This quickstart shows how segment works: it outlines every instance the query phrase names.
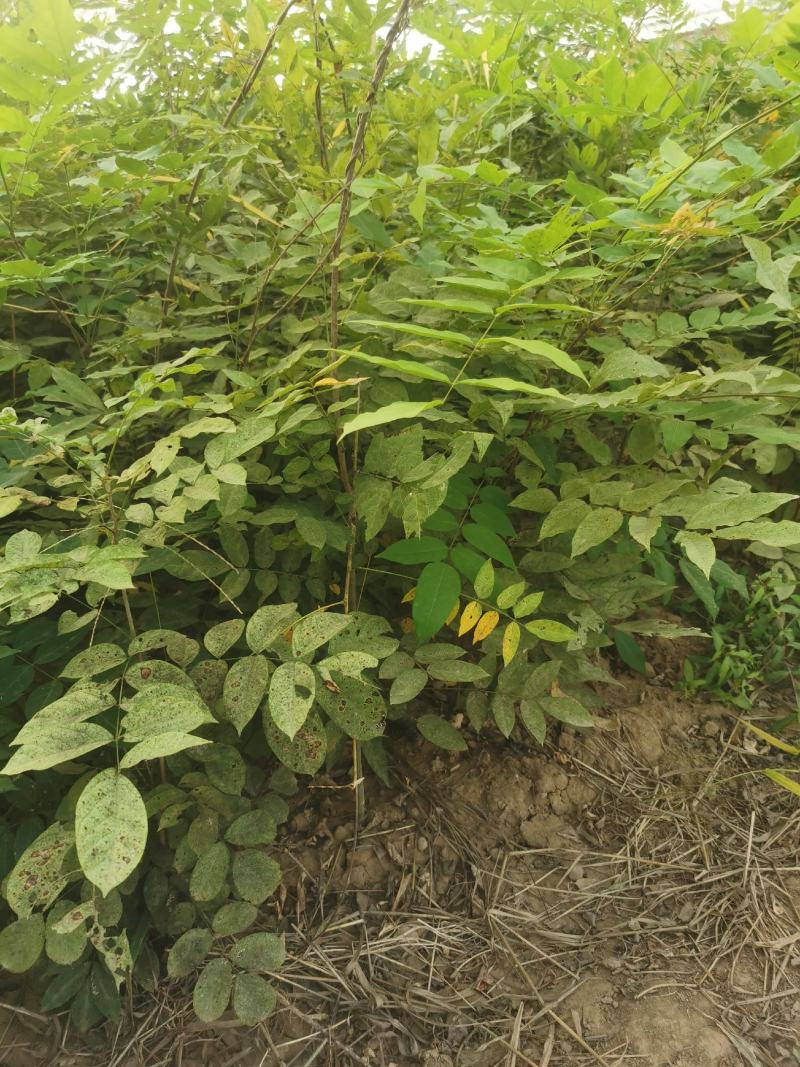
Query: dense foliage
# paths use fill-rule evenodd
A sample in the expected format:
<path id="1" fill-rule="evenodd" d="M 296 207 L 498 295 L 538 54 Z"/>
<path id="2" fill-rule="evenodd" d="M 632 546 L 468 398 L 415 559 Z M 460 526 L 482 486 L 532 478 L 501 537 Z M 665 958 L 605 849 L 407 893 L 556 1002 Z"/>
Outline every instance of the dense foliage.
<path id="1" fill-rule="evenodd" d="M 750 609 L 751 575 L 796 626 L 798 398 L 798 189 L 800 69 L 795 16 L 742 11 L 722 33 L 680 34 L 677 9 L 647 15 L 640 1 L 548 4 L 526 0 L 371 5 L 362 0 L 214 5 L 207 0 L 15 0 L 0 29 L 0 306 L 2 575 L 0 589 L 5 895 L 0 965 L 29 975 L 47 1011 L 68 1007 L 78 1028 L 120 1013 L 122 983 L 155 983 L 166 944 L 170 977 L 200 973 L 193 996 L 199 1017 L 213 1021 L 230 1005 L 246 1024 L 269 1013 L 283 951 L 273 896 L 281 871 L 269 849 L 299 775 L 352 761 L 355 793 L 364 772 L 387 776 L 386 719 L 405 719 L 442 748 L 463 750 L 465 731 L 526 731 L 541 744 L 550 720 L 587 728 L 608 655 L 644 670 L 643 635 L 679 634 Z"/>

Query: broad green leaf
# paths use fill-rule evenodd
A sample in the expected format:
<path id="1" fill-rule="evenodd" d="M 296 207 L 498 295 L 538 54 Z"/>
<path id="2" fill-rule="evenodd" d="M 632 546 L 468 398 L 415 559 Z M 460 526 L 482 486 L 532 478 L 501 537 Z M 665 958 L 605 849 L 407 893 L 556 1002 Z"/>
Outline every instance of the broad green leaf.
<path id="1" fill-rule="evenodd" d="M 268 812 L 260 809 L 256 809 L 245 813 L 236 818 L 228 828 L 225 834 L 225 840 L 236 846 L 252 846 L 271 843 L 275 837 L 277 829 L 276 822 Z"/>
<path id="2" fill-rule="evenodd" d="M 182 978 L 199 968 L 204 961 L 213 942 L 213 936 L 210 931 L 200 928 L 194 928 L 187 931 L 180 936 L 169 951 L 167 961 L 167 972 L 170 978 Z"/>
<path id="3" fill-rule="evenodd" d="M 502 735 L 506 738 L 510 737 L 516 723 L 516 704 L 514 698 L 502 693 L 498 693 L 493 697 L 491 708 L 494 721 Z"/>
<path id="4" fill-rule="evenodd" d="M 262 852 L 254 849 L 247 849 L 234 854 L 231 870 L 231 874 L 234 887 L 241 898 L 255 905 L 260 905 L 274 892 L 281 880 L 281 871 L 277 862 Z"/>
<path id="5" fill-rule="evenodd" d="M 309 665 L 299 660 L 280 665 L 273 674 L 269 686 L 269 712 L 273 723 L 292 740 L 306 719 L 315 699 L 316 685 L 316 675 Z"/>
<path id="6" fill-rule="evenodd" d="M 219 936 L 231 936 L 242 932 L 254 924 L 258 917 L 258 907 L 246 901 L 232 901 L 221 906 L 215 914 L 212 923 L 213 932 Z"/>
<path id="7" fill-rule="evenodd" d="M 720 530 L 714 531 L 714 537 L 719 540 L 741 540 L 758 541 L 769 546 L 777 548 L 789 548 L 800 545 L 800 522 L 789 520 L 772 522 L 768 521 L 745 522 L 731 529 Z"/>
<path id="8" fill-rule="evenodd" d="M 494 567 L 491 560 L 485 560 L 480 566 L 474 578 L 474 587 L 476 596 L 484 600 L 491 596 L 495 585 L 495 576 Z"/>
<path id="9" fill-rule="evenodd" d="M 427 668 L 429 676 L 438 680 L 453 683 L 461 683 L 481 681 L 485 680 L 489 677 L 486 671 L 478 665 L 459 659 L 433 661 Z"/>
<path id="10" fill-rule="evenodd" d="M 487 377 L 483 378 L 461 378 L 457 385 L 501 392 L 515 392 L 535 396 L 553 397 L 571 404 L 572 400 L 567 396 L 560 393 L 557 389 L 548 387 L 537 387 L 525 381 L 503 377 Z"/>
<path id="11" fill-rule="evenodd" d="M 331 682 L 327 685 L 320 685 L 317 690 L 317 701 L 326 714 L 347 736 L 357 740 L 367 740 L 380 735 L 383 731 L 386 710 L 380 691 L 363 682 L 346 676 L 333 673 Z"/>
<path id="12" fill-rule="evenodd" d="M 292 651 L 297 656 L 305 656 L 311 653 L 334 638 L 348 626 L 350 621 L 349 616 L 341 614 L 320 611 L 307 616 L 300 620 L 294 628 L 292 636 Z"/>
<path id="13" fill-rule="evenodd" d="M 528 354 L 545 359 L 569 374 L 587 382 L 586 376 L 580 366 L 566 352 L 547 342 L 510 336 L 504 337 L 493 337 L 486 337 L 481 343 L 482 346 L 499 344 L 516 348 Z"/>
<path id="14" fill-rule="evenodd" d="M 416 564 L 440 561 L 446 558 L 447 552 L 447 546 L 442 540 L 433 537 L 423 536 L 415 538 L 410 538 L 396 542 L 378 554 L 376 558 L 404 564 Z"/>
<path id="15" fill-rule="evenodd" d="M 278 971 L 281 967 L 285 959 L 285 948 L 283 938 L 274 934 L 266 932 L 259 932 L 250 934 L 238 939 L 230 951 L 230 958 L 232 963 L 246 971 L 266 973 Z"/>
<path id="16" fill-rule="evenodd" d="M 651 541 L 658 531 L 661 525 L 661 519 L 648 517 L 633 516 L 628 519 L 628 526 L 631 537 L 644 547 L 646 551 L 649 551 Z"/>
<path id="17" fill-rule="evenodd" d="M 712 567 L 716 559 L 716 552 L 713 540 L 708 536 L 699 534 L 688 530 L 679 531 L 675 541 L 681 545 L 688 559 L 709 579 Z"/>
<path id="18" fill-rule="evenodd" d="M 126 661 L 126 653 L 115 644 L 98 644 L 79 653 L 68 662 L 61 672 L 62 677 L 73 679 L 85 679 L 106 671 Z"/>
<path id="19" fill-rule="evenodd" d="M 591 715 L 575 700 L 565 697 L 542 696 L 540 700 L 541 705 L 547 714 L 566 724 L 571 726 L 588 728 L 594 725 Z"/>
<path id="20" fill-rule="evenodd" d="M 215 657 L 222 657 L 237 642 L 244 632 L 246 623 L 240 619 L 232 619 L 217 624 L 209 629 L 204 636 L 204 644 L 207 650 Z"/>
<path id="21" fill-rule="evenodd" d="M 583 499 L 568 499 L 557 503 L 548 513 L 542 522 L 540 533 L 541 540 L 577 529 L 580 524 L 591 512 L 590 506 Z"/>
<path id="22" fill-rule="evenodd" d="M 462 534 L 465 540 L 475 548 L 496 560 L 503 565 L 514 569 L 514 560 L 512 554 L 503 540 L 494 531 L 475 523 L 467 523 L 462 528 Z"/>
<path id="23" fill-rule="evenodd" d="M 425 566 L 417 583 L 416 592 L 412 607 L 412 614 L 418 639 L 425 642 L 441 629 L 457 601 L 461 587 L 461 581 L 457 572 L 453 567 L 442 562 L 433 562 Z"/>
<path id="24" fill-rule="evenodd" d="M 73 760 L 113 741 L 113 735 L 104 728 L 92 723 L 43 724 L 31 742 L 22 746 L 14 753 L 0 772 L 4 775 L 13 775 L 33 771 L 40 771 Z"/>
<path id="25" fill-rule="evenodd" d="M 223 688 L 223 713 L 226 721 L 232 724 L 240 735 L 255 714 L 266 692 L 269 678 L 269 661 L 262 655 L 252 655 L 238 660 L 227 673 Z"/>
<path id="26" fill-rule="evenodd" d="M 531 622 L 525 623 L 525 629 L 539 639 L 552 642 L 563 642 L 571 640 L 577 636 L 576 632 L 565 625 L 553 620 L 543 619 L 538 619 Z"/>
<path id="27" fill-rule="evenodd" d="M 439 715 L 429 714 L 422 716 L 416 720 L 417 728 L 426 740 L 438 747 L 455 752 L 467 750 L 466 741 L 460 732 L 447 720 Z"/>
<path id="28" fill-rule="evenodd" d="M 539 703 L 533 700 L 524 699 L 520 702 L 519 709 L 520 719 L 528 731 L 540 745 L 544 744 L 547 729 L 544 714 Z"/>
<path id="29" fill-rule="evenodd" d="M 198 1018 L 204 1022 L 213 1022 L 221 1016 L 227 1008 L 230 1000 L 233 983 L 233 974 L 231 966 L 227 959 L 215 958 L 206 964 L 194 987 L 193 996 L 193 1007 Z"/>
<path id="30" fill-rule="evenodd" d="M 149 741 L 154 735 L 170 733 L 187 733 L 204 724 L 215 720 L 197 693 L 182 686 L 164 682 L 147 685 L 121 705 L 125 711 L 122 723 L 123 732 L 126 742 Z"/>
<path id="31" fill-rule="evenodd" d="M 125 880 L 138 864 L 143 854 L 147 836 L 147 815 L 144 803 L 138 790 L 128 778 L 112 769 L 101 771 L 90 781 L 81 793 L 77 803 L 75 820 L 76 846 L 81 867 L 88 880 L 98 887 L 104 895 Z"/>
<path id="32" fill-rule="evenodd" d="M 275 1008 L 277 996 L 273 986 L 259 975 L 245 973 L 236 975 L 233 990 L 233 1007 L 235 1015 L 244 1026 L 254 1026 L 269 1016 Z"/>
<path id="33" fill-rule="evenodd" d="M 214 900 L 222 891 L 226 883 L 230 862 L 230 851 L 223 842 L 216 842 L 199 857 L 192 872 L 189 884 L 190 895 L 195 901 L 206 902 Z"/>
<path id="34" fill-rule="evenodd" d="M 83 722 L 91 718 L 113 705 L 114 701 L 107 686 L 96 683 L 86 683 L 75 686 L 62 696 L 37 712 L 17 733 L 12 744 L 17 745 L 31 743 L 44 733 L 46 735 L 53 724 L 70 724 Z"/>
<path id="35" fill-rule="evenodd" d="M 412 667 L 399 673 L 393 680 L 389 694 L 389 704 L 398 705 L 406 703 L 415 698 L 424 688 L 428 681 L 428 674 L 421 669 Z"/>
<path id="36" fill-rule="evenodd" d="M 45 924 L 42 916 L 38 914 L 30 917 L 18 919 L 0 930 L 0 966 L 12 973 L 22 973 L 32 968 L 40 957 L 45 944 Z"/>
<path id="37" fill-rule="evenodd" d="M 152 737 L 140 741 L 121 758 L 119 765 L 121 769 L 127 769 L 145 761 L 165 757 L 196 746 L 212 744 L 210 740 L 201 738 L 195 735 L 177 731 L 168 731 L 159 733 Z"/>
<path id="38" fill-rule="evenodd" d="M 766 493 L 746 493 L 733 496 L 721 503 L 717 501 L 699 509 L 690 515 L 687 521 L 687 528 L 692 530 L 734 526 L 738 524 L 751 521 L 771 512 L 797 498 L 796 494 Z"/>
<path id="39" fill-rule="evenodd" d="M 622 513 L 614 509 L 602 507 L 591 510 L 580 522 L 575 531 L 572 542 L 571 554 L 573 558 L 604 542 L 621 528 L 624 518 Z"/>
<path id="40" fill-rule="evenodd" d="M 293 623 L 298 617 L 296 602 L 287 604 L 269 605 L 259 608 L 248 621 L 246 629 L 246 641 L 253 653 L 260 653 L 272 646 L 281 635 L 291 627 Z"/>
<path id="41" fill-rule="evenodd" d="M 402 420 L 416 418 L 424 412 L 441 405 L 442 401 L 438 400 L 423 402 L 397 401 L 370 412 L 366 412 L 355 416 L 345 421 L 340 434 L 340 440 L 349 434 L 377 426 Z"/>

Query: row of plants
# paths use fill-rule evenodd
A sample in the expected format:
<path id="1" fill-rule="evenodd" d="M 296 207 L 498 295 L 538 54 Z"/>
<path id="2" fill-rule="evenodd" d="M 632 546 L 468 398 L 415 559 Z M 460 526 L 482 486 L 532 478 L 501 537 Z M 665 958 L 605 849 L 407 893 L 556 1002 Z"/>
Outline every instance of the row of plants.
<path id="1" fill-rule="evenodd" d="M 4 859 L 0 965 L 26 979 L 46 1011 L 67 1010 L 79 1030 L 122 1012 L 121 988 L 152 988 L 162 975 L 194 981 L 195 1012 L 210 1023 L 231 1007 L 245 1025 L 270 1014 L 283 953 L 275 837 L 300 776 L 324 769 L 389 779 L 393 719 L 450 752 L 494 731 L 545 741 L 549 722 L 588 729 L 611 661 L 644 670 L 647 636 L 679 636 L 729 626 L 716 644 L 729 649 L 739 609 L 758 621 L 768 670 L 790 678 L 800 544 L 797 510 L 797 371 L 798 67 L 794 13 L 740 11 L 722 34 L 683 35 L 678 5 L 517 3 L 446 4 L 260 3 L 17 0 L 0 25 L 0 283 L 5 406 L 0 416 L 0 512 L 4 524 L 0 587 L 0 709 Z M 708 662 L 716 685 L 748 674 L 731 654 Z M 777 597 L 789 638 L 767 637 Z"/>

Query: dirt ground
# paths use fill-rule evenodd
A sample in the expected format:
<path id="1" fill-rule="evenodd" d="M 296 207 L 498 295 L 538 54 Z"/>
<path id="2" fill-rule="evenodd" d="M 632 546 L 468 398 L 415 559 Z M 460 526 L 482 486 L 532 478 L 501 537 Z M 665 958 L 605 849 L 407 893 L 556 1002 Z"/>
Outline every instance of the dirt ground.
<path id="1" fill-rule="evenodd" d="M 281 1006 L 269 1025 L 246 1030 L 226 1018 L 212 1030 L 192 1018 L 186 985 L 174 984 L 135 1005 L 134 1016 L 83 1044 L 59 1024 L 4 1010 L 0 1062 L 7 1067 L 302 1067 L 493 1067 L 790 1067 L 800 1062 L 800 802 L 752 770 L 781 763 L 747 735 L 722 705 L 690 703 L 668 688 L 668 673 L 647 680 L 623 678 L 621 686 L 604 693 L 597 729 L 580 735 L 564 728 L 544 749 L 485 739 L 457 758 L 408 737 L 397 745 L 396 783 L 388 790 L 368 782 L 366 814 L 356 841 L 352 791 L 343 779 L 318 781 L 294 798 L 294 817 L 281 844 L 286 880 L 274 910 L 287 935 L 289 960 L 278 980 Z"/>

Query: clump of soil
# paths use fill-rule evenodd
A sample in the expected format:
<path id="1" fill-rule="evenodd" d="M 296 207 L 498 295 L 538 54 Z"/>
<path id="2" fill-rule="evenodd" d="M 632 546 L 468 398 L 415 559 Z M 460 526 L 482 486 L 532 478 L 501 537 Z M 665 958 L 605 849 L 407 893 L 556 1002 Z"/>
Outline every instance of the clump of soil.
<path id="1" fill-rule="evenodd" d="M 283 849 L 285 882 L 276 908 L 287 935 L 288 963 L 278 980 L 281 1007 L 268 1025 L 245 1031 L 226 1019 L 212 1031 L 192 1019 L 186 986 L 170 986 L 157 1001 L 137 1004 L 137 1018 L 105 1038 L 102 1057 L 69 1053 L 70 1041 L 61 1038 L 57 1059 L 6 1058 L 10 1065 L 48 1063 L 113 1067 L 179 1063 L 183 1067 L 289 1067 L 338 1065 L 380 1067 L 589 1067 L 785 1067 L 800 1063 L 800 868 L 797 853 L 800 806 L 761 775 L 739 773 L 770 764 L 720 704 L 694 704 L 645 680 L 629 680 L 605 694 L 596 731 L 561 731 L 544 750 L 482 738 L 457 758 L 414 738 L 396 744 L 395 782 L 388 790 L 368 781 L 366 817 L 356 833 L 353 791 L 345 780 L 316 780 L 299 796 Z"/>

